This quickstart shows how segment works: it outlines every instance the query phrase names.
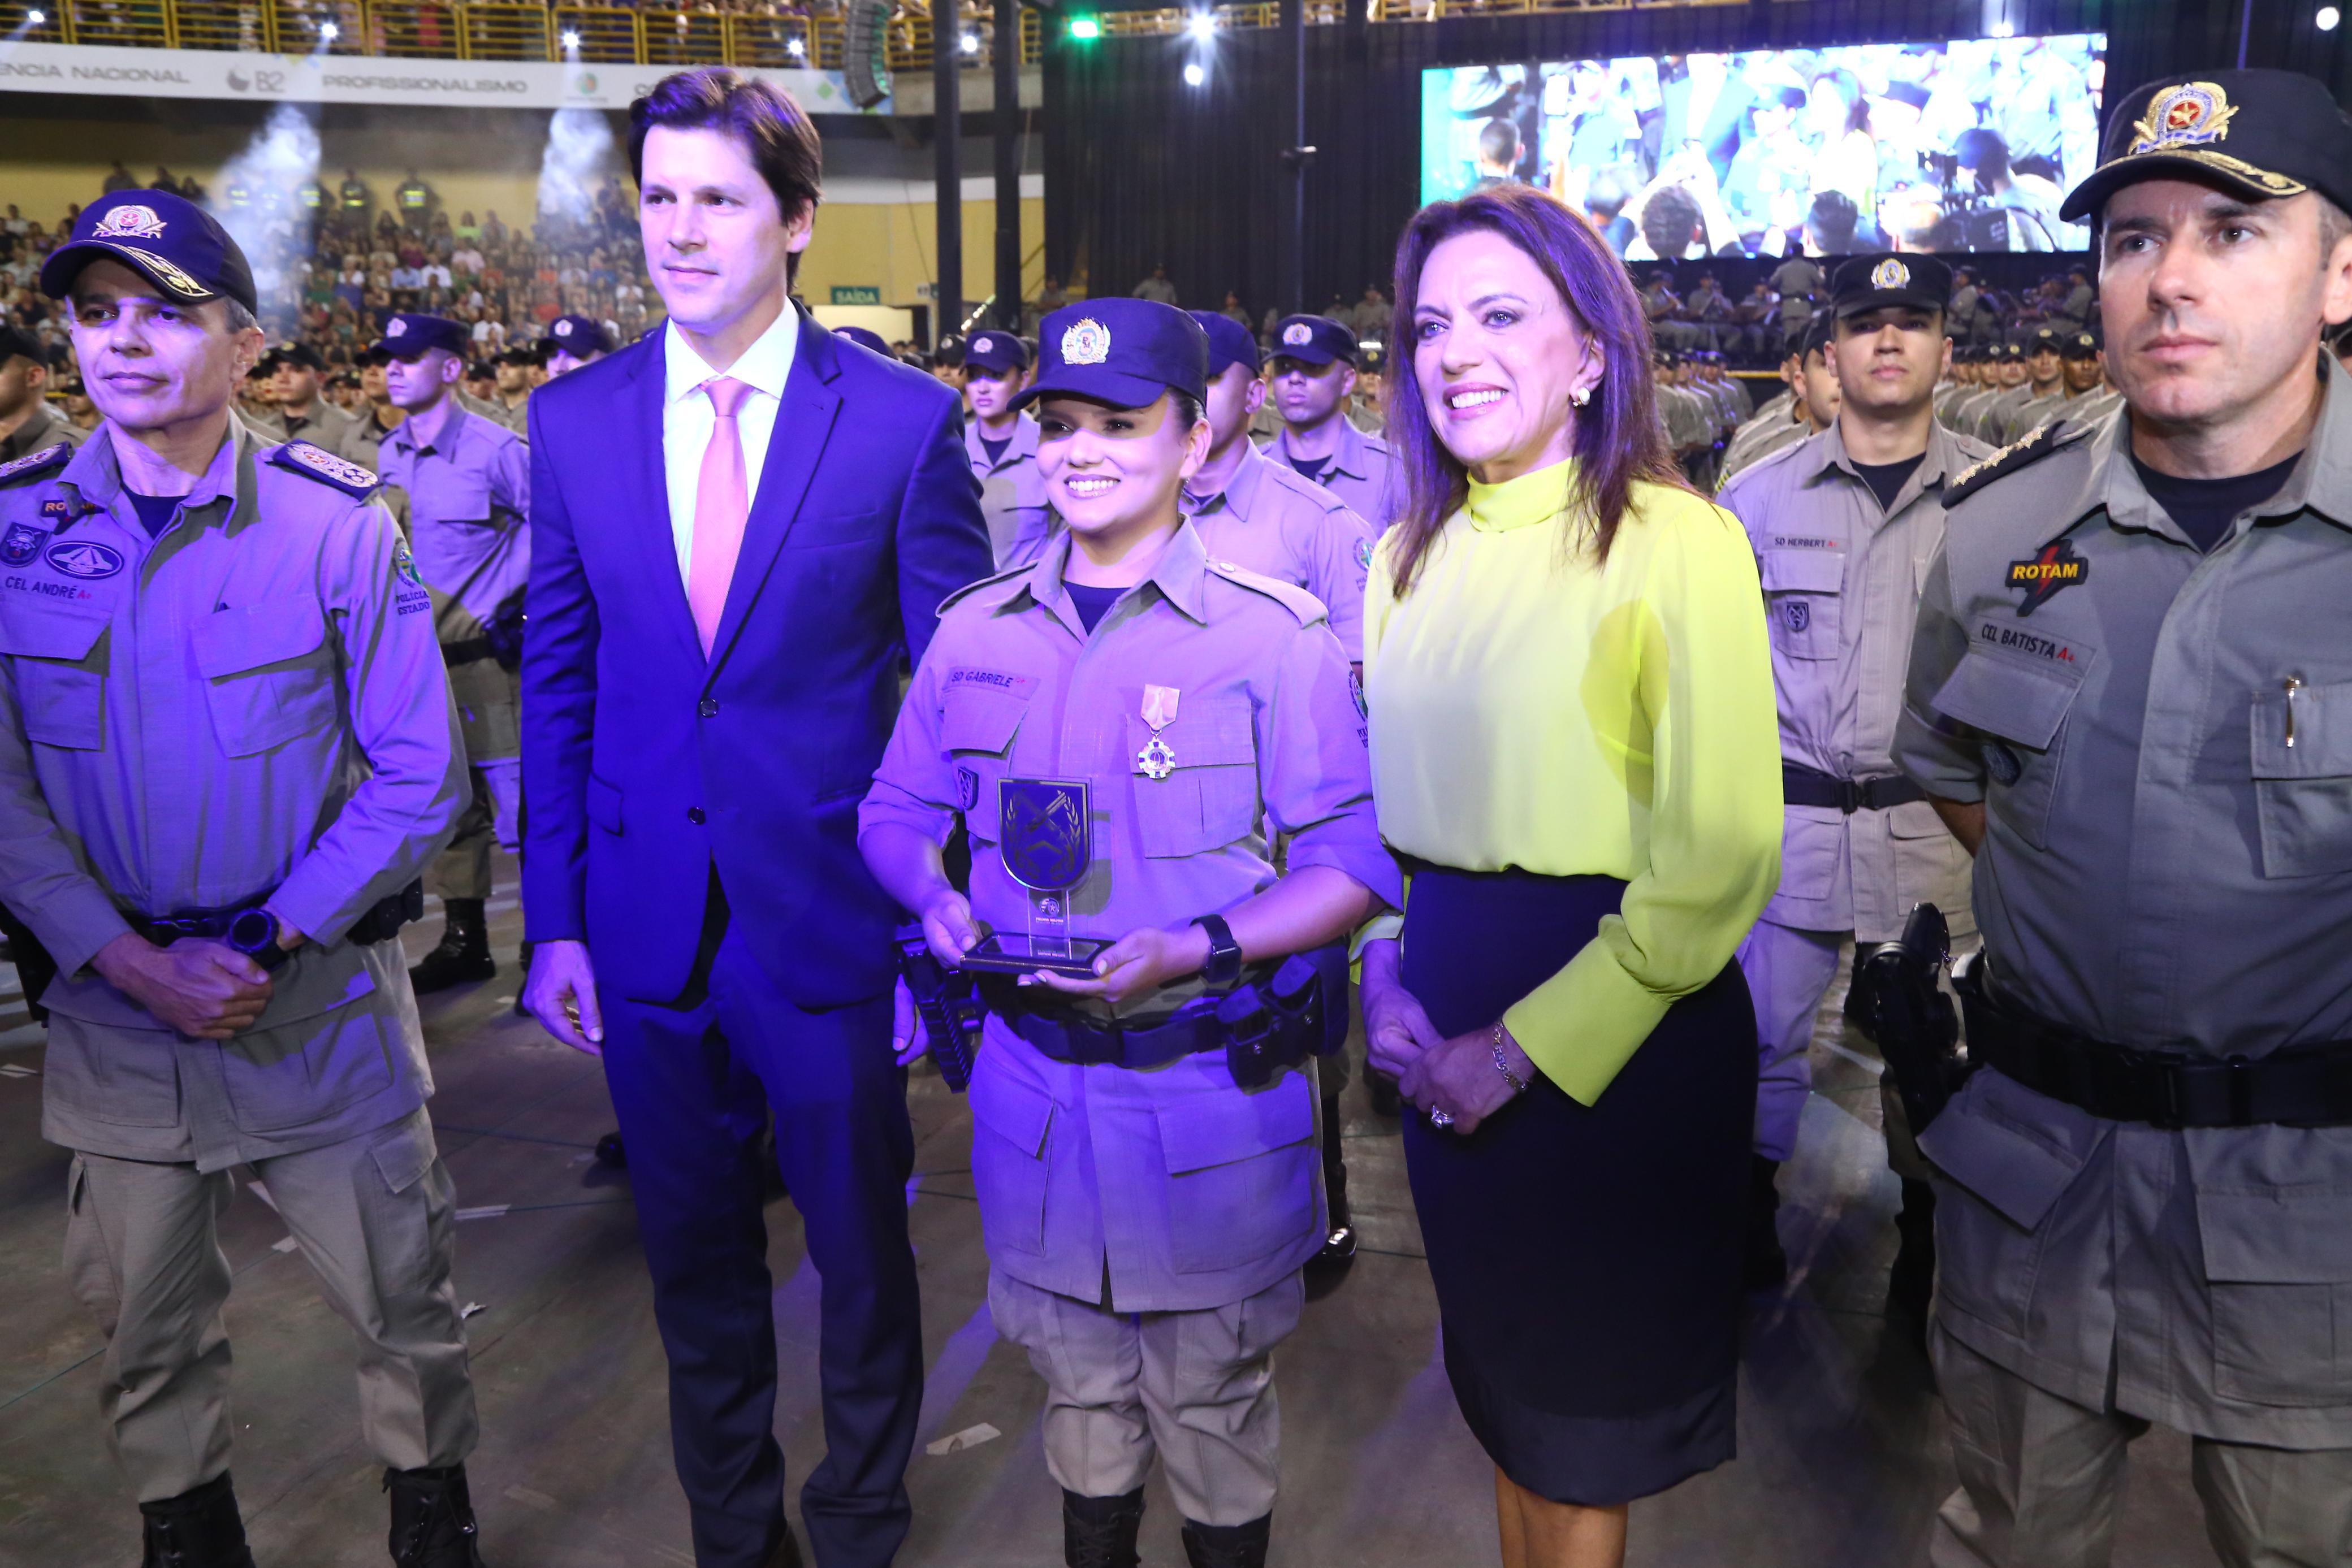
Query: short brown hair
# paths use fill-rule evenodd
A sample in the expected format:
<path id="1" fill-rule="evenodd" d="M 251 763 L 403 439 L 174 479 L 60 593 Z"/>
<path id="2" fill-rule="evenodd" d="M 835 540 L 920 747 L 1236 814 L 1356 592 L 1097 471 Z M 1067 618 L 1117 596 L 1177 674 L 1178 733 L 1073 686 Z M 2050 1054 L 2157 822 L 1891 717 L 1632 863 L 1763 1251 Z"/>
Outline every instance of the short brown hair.
<path id="1" fill-rule="evenodd" d="M 806 113 L 775 85 L 724 68 L 710 67 L 674 73 L 631 105 L 628 152 L 633 181 L 642 188 L 643 148 L 650 130 L 657 126 L 677 130 L 718 129 L 739 141 L 775 197 L 783 221 L 789 225 L 821 201 L 822 150 L 820 135 Z M 796 273 L 798 255 L 791 258 Z"/>

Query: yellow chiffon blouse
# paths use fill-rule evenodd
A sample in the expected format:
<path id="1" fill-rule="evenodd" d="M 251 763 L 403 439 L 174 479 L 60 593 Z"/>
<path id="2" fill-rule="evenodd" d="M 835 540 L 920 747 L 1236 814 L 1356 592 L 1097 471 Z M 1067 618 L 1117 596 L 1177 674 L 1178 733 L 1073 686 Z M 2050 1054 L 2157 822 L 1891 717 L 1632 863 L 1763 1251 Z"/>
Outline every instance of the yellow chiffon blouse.
<path id="1" fill-rule="evenodd" d="M 1699 989 L 1722 970 L 1779 883 L 1782 809 L 1774 690 L 1758 568 L 1747 535 L 1730 514 L 1678 487 L 1638 484 L 1605 566 L 1594 561 L 1588 518 L 1570 507 L 1576 465 L 1569 461 L 1497 486 L 1471 485 L 1466 505 L 1445 523 L 1406 597 L 1392 594 L 1395 530 L 1385 536 L 1370 569 L 1365 622 L 1364 675 L 1376 803 L 1383 836 L 1396 852 L 1459 870 L 1610 875 L 1628 883 L 1621 910 L 1564 968 L 1507 1010 L 1503 1020 L 1535 1064 L 1576 1100 L 1592 1103 L 1679 998 Z"/>

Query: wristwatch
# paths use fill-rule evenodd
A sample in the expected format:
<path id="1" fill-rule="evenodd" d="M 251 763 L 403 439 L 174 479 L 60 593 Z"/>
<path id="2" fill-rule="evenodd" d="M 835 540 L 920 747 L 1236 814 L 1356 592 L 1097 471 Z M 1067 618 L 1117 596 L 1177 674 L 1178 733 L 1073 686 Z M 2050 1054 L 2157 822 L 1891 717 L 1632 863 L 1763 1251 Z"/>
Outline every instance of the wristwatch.
<path id="1" fill-rule="evenodd" d="M 226 945 L 251 958 L 266 971 L 275 971 L 290 955 L 279 943 L 281 928 L 278 916 L 265 907 L 257 906 L 242 911 L 233 917 L 226 934 Z"/>
<path id="2" fill-rule="evenodd" d="M 1210 954 L 1201 971 L 1204 980 L 1212 986 L 1230 986 L 1240 978 L 1243 960 L 1242 949 L 1223 915 L 1209 915 L 1195 918 L 1192 923 L 1202 927 L 1210 937 Z"/>

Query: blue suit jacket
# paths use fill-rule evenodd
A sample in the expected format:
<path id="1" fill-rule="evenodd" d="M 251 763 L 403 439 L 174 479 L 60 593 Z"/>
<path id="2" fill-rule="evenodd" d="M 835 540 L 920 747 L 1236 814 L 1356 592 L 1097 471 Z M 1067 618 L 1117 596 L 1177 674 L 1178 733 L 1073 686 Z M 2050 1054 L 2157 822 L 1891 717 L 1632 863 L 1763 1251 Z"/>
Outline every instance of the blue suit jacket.
<path id="1" fill-rule="evenodd" d="M 604 993 L 654 1002 L 677 998 L 693 965 L 714 866 L 735 920 L 782 990 L 803 1009 L 836 1006 L 877 996 L 891 981 L 895 906 L 870 877 L 855 846 L 856 813 L 893 727 L 902 655 L 919 659 L 944 597 L 992 569 L 955 394 L 925 375 L 842 341 L 805 317 L 711 656 L 703 656 L 677 565 L 662 464 L 663 332 L 544 386 L 530 402 L 532 552 L 521 704 L 527 826 L 523 882 L 527 935 L 533 940 L 585 939 Z"/>

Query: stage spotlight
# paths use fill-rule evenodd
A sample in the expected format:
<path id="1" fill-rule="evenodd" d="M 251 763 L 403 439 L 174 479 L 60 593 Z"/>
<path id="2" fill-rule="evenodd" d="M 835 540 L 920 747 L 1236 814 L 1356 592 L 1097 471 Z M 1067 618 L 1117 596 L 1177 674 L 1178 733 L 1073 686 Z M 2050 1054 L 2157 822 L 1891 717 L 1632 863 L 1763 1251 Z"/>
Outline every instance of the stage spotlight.
<path id="1" fill-rule="evenodd" d="M 1187 22 L 1187 32 L 1196 40 L 1205 42 L 1213 40 L 1216 32 L 1217 23 L 1213 12 L 1195 12 Z"/>
<path id="2" fill-rule="evenodd" d="M 320 24 L 319 34 L 323 42 L 332 43 L 340 37 L 340 26 L 331 20 Z"/>
<path id="3" fill-rule="evenodd" d="M 1196 89 L 1202 87 L 1206 79 L 1206 72 L 1198 62 L 1186 63 L 1182 73 L 1183 78 L 1187 85 Z"/>
<path id="4" fill-rule="evenodd" d="M 2005 39 L 2015 36 L 2015 28 L 2013 24 L 2005 20 L 1993 23 L 1990 31 L 1992 37 Z"/>
<path id="5" fill-rule="evenodd" d="M 31 9 L 26 14 L 26 21 L 29 26 L 37 27 L 45 24 L 46 20 L 45 13 L 38 9 Z"/>
<path id="6" fill-rule="evenodd" d="M 2341 17 L 2338 7 L 2331 5 L 2320 7 L 2315 15 L 2314 23 L 2318 31 L 2332 32 L 2339 24 Z"/>
<path id="7" fill-rule="evenodd" d="M 1071 17 L 1067 26 L 1068 37 L 1076 41 L 1094 41 L 1102 35 L 1098 19 L 1092 16 L 1079 16 Z"/>
<path id="8" fill-rule="evenodd" d="M 566 30 L 561 36 L 561 46 L 568 52 L 576 52 L 582 46 L 582 36 L 576 30 Z"/>
<path id="9" fill-rule="evenodd" d="M 961 52 L 966 56 L 975 56 L 980 52 L 981 41 L 977 34 L 968 32 L 961 35 L 960 38 Z"/>
<path id="10" fill-rule="evenodd" d="M 808 45 L 796 38 L 785 38 L 784 43 L 784 52 L 797 60 L 808 54 Z"/>

